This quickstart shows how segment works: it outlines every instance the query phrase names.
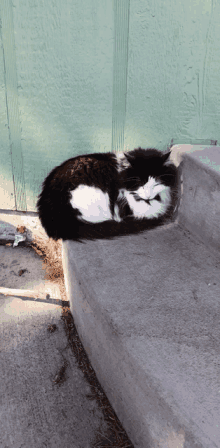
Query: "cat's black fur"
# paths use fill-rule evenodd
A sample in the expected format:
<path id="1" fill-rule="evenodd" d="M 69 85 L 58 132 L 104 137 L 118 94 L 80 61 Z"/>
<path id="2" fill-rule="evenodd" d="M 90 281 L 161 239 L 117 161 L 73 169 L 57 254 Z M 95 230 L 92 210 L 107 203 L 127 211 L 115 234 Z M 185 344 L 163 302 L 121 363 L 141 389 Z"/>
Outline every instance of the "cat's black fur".
<path id="1" fill-rule="evenodd" d="M 166 154 L 154 149 L 138 149 L 124 153 L 128 162 L 119 169 L 119 162 L 114 153 L 97 153 L 77 156 L 66 161 L 53 169 L 43 182 L 42 190 L 37 203 L 38 214 L 41 222 L 48 236 L 56 240 L 60 238 L 64 240 L 69 239 L 75 240 L 101 238 L 110 238 L 114 236 L 140 232 L 145 229 L 160 225 L 170 219 L 177 199 L 177 168 L 171 162 L 166 163 L 170 153 Z M 133 219 L 129 204 L 124 201 L 117 200 L 120 188 L 126 189 L 131 192 L 144 183 L 150 174 L 163 180 L 163 184 L 170 187 L 172 199 L 170 206 L 164 215 L 156 218 Z M 81 185 L 86 185 L 98 188 L 109 195 L 111 213 L 114 214 L 114 208 L 117 202 L 123 222 L 110 220 L 99 223 L 87 223 L 79 220 L 81 213 L 70 205 L 71 192 Z"/>

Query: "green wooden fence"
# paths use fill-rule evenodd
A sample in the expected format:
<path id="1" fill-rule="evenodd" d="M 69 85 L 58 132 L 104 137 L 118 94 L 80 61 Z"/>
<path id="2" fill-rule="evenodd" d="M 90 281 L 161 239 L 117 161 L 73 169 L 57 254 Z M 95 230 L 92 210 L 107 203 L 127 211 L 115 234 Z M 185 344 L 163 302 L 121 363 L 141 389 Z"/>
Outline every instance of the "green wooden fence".
<path id="1" fill-rule="evenodd" d="M 220 3 L 216 0 L 107 0 L 58 0 L 52 1 L 32 0 L 0 0 L 0 149 L 0 209 L 35 211 L 36 200 L 43 179 L 53 167 L 68 158 L 80 154 L 96 152 L 119 151 L 140 146 L 152 146 L 164 150 L 173 138 L 174 143 L 200 143 L 211 140 L 219 140 L 220 90 L 219 76 L 220 62 L 220 31 L 219 27 Z"/>

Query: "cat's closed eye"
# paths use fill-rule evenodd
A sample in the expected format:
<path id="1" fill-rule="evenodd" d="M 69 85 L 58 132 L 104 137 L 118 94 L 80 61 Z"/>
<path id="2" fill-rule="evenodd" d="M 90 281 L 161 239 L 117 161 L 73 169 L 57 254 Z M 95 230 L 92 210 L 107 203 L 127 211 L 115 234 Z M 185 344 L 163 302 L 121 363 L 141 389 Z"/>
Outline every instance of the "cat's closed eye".
<path id="1" fill-rule="evenodd" d="M 154 200 L 161 201 L 161 198 L 159 194 L 158 194 L 151 200 Z"/>
<path id="2" fill-rule="evenodd" d="M 132 192 L 131 193 L 134 197 L 137 202 L 142 201 L 149 202 L 153 200 L 155 200 L 161 202 L 161 198 L 159 194 L 158 194 L 154 197 L 146 200 L 143 198 L 137 195 L 136 193 Z"/>

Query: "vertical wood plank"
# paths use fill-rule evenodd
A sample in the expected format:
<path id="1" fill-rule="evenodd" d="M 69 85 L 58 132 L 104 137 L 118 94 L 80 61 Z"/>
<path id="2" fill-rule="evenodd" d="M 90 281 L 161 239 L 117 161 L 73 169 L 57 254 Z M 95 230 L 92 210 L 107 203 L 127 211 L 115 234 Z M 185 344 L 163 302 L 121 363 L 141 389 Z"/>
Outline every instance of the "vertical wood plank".
<path id="1" fill-rule="evenodd" d="M 172 138 L 174 143 L 183 144 L 210 144 L 210 140 L 219 140 L 220 132 L 219 122 L 220 118 L 220 85 L 219 81 L 220 59 L 220 29 L 219 25 L 220 7 L 220 2 L 215 0 L 184 0 L 135 0 L 130 3 L 129 38 L 128 90 L 126 105 L 126 123 L 124 137 L 125 146 L 131 149 L 138 146 L 149 147 L 154 147 L 165 151 Z"/>
<path id="2" fill-rule="evenodd" d="M 58 0 L 54 1 L 34 0 L 13 0 L 13 10 L 14 30 L 16 49 L 16 60 L 19 108 L 21 127 L 21 136 L 27 207 L 28 211 L 36 211 L 36 201 L 41 189 L 41 184 L 48 173 L 52 168 L 67 159 L 81 154 L 97 152 L 110 152 L 112 143 L 112 92 L 114 16 L 113 0 Z"/>
<path id="3" fill-rule="evenodd" d="M 1 156 L 0 163 L 0 210 L 15 210 L 14 184 L 13 183 L 12 171 L 10 149 L 9 132 L 8 119 L 7 115 L 6 102 L 5 73 L 4 68 L 3 47 L 2 43 L 1 26 L 1 21 L 0 24 L 0 137 L 0 152 Z M 1 228 L 1 221 L 0 226 Z"/>
<path id="4" fill-rule="evenodd" d="M 128 58 L 128 48 L 129 26 L 129 22 L 130 0 L 114 0 L 114 49 L 113 72 L 113 92 L 112 115 L 112 151 L 124 151 L 124 132 L 126 113 L 127 80 Z"/>
<path id="5" fill-rule="evenodd" d="M 12 5 L 11 0 L 1 0 L 2 37 L 3 47 L 6 93 L 6 103 L 9 127 L 10 148 L 11 156 L 13 180 L 14 184 L 16 210 L 25 211 L 27 210 L 26 203 L 25 182 L 24 180 L 23 163 L 21 141 L 21 135 L 19 114 L 17 85 L 16 62 L 15 48 Z"/>

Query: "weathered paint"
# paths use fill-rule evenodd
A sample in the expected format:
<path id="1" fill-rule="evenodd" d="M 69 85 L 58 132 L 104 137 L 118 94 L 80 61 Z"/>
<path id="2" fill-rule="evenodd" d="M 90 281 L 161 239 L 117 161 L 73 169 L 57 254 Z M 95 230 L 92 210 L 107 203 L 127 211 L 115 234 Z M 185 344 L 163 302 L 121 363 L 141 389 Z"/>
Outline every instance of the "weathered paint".
<path id="1" fill-rule="evenodd" d="M 15 44 L 14 39 L 13 16 L 11 3 L 6 0 L 1 0 L 1 13 L 2 42 L 4 50 L 4 64 L 5 86 L 6 93 L 5 102 L 6 107 L 9 133 L 9 139 L 11 162 L 11 166 L 15 195 L 14 193 L 15 206 L 17 210 L 22 210 L 26 211 L 26 194 L 25 187 L 21 141 L 21 136 L 18 99 L 16 65 Z"/>
<path id="2" fill-rule="evenodd" d="M 15 209 L 15 201 L 11 159 L 10 148 L 9 130 L 6 99 L 5 82 L 4 57 L 3 45 L 2 40 L 2 18 L 1 17 L 0 24 L 0 137 L 1 135 L 0 142 L 0 208 L 5 209 Z"/>
<path id="3" fill-rule="evenodd" d="M 112 151 L 116 151 L 119 152 L 124 150 L 124 133 L 126 114 L 127 79 L 128 59 L 128 49 L 129 27 L 129 16 L 130 0 L 114 0 L 114 51 L 113 74 L 113 90 L 112 113 Z"/>
<path id="4" fill-rule="evenodd" d="M 202 140 L 211 139 L 216 140 L 220 138 L 219 120 L 220 116 L 220 85 L 219 81 L 220 59 L 220 31 L 219 27 L 220 3 L 216 0 L 140 0 L 131 2 L 130 8 L 127 105 L 125 135 L 125 146 L 131 149 L 137 145 L 154 146 L 164 150 L 173 138 L 175 144 L 189 142 L 202 144 Z"/>
<path id="5" fill-rule="evenodd" d="M 49 170 L 66 159 L 75 155 L 97 151 L 111 151 L 112 127 L 113 40 L 113 8 L 112 1 L 106 0 L 65 0 L 59 0 L 47 2 L 40 0 L 13 0 L 13 8 L 15 40 L 22 146 L 28 210 L 35 210 L 36 196 L 39 192 L 41 183 Z"/>
<path id="6" fill-rule="evenodd" d="M 1 17 L 9 4 L 13 13 L 17 84 L 21 139 L 28 210 L 35 210 L 36 195 L 40 192 L 40 184 L 50 169 L 64 160 L 78 154 L 112 150 L 131 149 L 138 146 L 154 146 L 164 150 L 173 138 L 174 143 L 200 143 L 204 140 L 219 140 L 220 88 L 219 80 L 220 58 L 220 33 L 218 23 L 220 4 L 215 0 L 165 0 L 123 0 L 119 2 L 115 0 L 59 0 L 47 2 L 40 0 L 6 0 L 1 1 Z M 12 174 L 8 164 L 8 180 Z M 4 72 L 3 65 L 0 71 Z"/>
<path id="7" fill-rule="evenodd" d="M 8 122 L 6 102 L 5 91 L 5 87 L 4 70 L 0 70 L 0 136 L 1 134 L 0 143 L 0 208 L 5 209 L 15 209 L 15 204 L 14 189 L 12 173 L 11 162 L 11 157 L 9 149 L 10 145 L 8 127 Z M 3 47 L 2 45 L 1 32 L 0 34 L 0 68 L 4 67 Z"/>

